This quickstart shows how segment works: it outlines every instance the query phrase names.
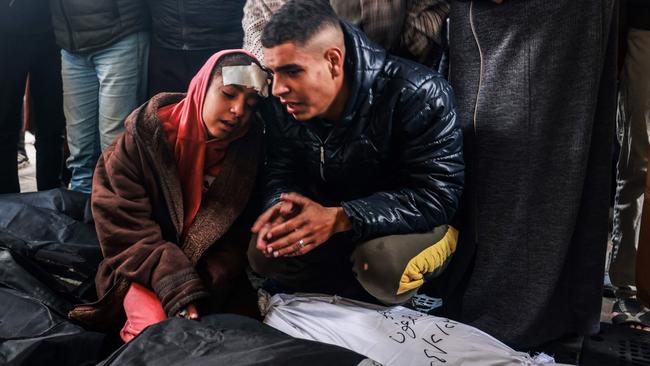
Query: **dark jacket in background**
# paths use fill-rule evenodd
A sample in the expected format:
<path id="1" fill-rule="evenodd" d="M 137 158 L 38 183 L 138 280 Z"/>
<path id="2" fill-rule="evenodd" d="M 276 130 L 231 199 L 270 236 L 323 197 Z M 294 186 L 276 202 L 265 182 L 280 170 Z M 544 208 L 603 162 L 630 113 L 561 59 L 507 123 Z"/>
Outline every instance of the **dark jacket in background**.
<path id="1" fill-rule="evenodd" d="M 241 22 L 245 0 L 225 0 L 217 1 L 195 0 L 150 0 L 149 4 L 153 25 L 153 40 L 156 44 L 168 49 L 185 50 L 225 49 L 241 48 L 243 37 L 243 32 Z"/>
<path id="2" fill-rule="evenodd" d="M 297 191 L 326 206 L 342 206 L 352 222 L 354 238 L 364 240 L 380 236 L 430 231 L 436 226 L 448 223 L 456 210 L 463 185 L 462 137 L 456 118 L 455 106 L 450 85 L 440 74 L 417 63 L 391 56 L 373 43 L 359 29 L 342 22 L 346 41 L 346 71 L 350 81 L 350 96 L 343 117 L 333 125 L 317 119 L 304 122 L 295 121 L 277 99 L 265 119 L 275 122 L 267 124 L 268 146 L 267 180 L 265 205 L 268 207 L 277 201 L 282 192 Z"/>
<path id="3" fill-rule="evenodd" d="M 0 0 L 0 34 L 18 35 L 21 36 L 46 33 L 52 31 L 49 6 L 48 2 L 44 0 Z"/>
<path id="4" fill-rule="evenodd" d="M 148 29 L 150 22 L 147 7 L 145 0 L 50 0 L 52 15 L 52 21 L 57 42 L 60 47 L 70 52 L 82 53 L 90 52 L 110 46 L 126 36 L 139 31 Z"/>
<path id="5" fill-rule="evenodd" d="M 627 0 L 622 3 L 625 7 L 621 10 L 625 13 L 626 17 L 625 28 L 632 28 L 644 30 L 650 30 L 650 1 L 646 0 Z"/>

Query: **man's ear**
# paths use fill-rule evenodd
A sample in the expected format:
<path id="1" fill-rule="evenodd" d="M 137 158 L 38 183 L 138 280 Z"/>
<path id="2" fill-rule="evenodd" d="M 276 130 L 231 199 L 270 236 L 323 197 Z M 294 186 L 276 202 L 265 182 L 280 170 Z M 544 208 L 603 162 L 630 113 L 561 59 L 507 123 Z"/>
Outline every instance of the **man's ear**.
<path id="1" fill-rule="evenodd" d="M 332 77 L 338 77 L 343 75 L 344 69 L 343 67 L 344 63 L 344 55 L 341 49 L 337 47 L 333 47 L 326 50 L 324 55 L 329 65 L 329 67 Z"/>

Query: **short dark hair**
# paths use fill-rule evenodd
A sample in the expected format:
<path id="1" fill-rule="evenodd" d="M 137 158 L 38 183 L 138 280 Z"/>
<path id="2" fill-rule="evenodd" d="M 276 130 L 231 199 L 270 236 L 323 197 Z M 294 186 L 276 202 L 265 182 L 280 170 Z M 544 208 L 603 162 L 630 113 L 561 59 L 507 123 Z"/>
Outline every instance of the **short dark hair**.
<path id="1" fill-rule="evenodd" d="M 326 26 L 333 26 L 339 29 L 341 28 L 339 19 L 328 0 L 289 0 L 272 16 L 264 28 L 261 38 L 262 47 L 271 48 L 281 44 L 291 42 L 300 45 L 304 45 L 320 30 Z"/>

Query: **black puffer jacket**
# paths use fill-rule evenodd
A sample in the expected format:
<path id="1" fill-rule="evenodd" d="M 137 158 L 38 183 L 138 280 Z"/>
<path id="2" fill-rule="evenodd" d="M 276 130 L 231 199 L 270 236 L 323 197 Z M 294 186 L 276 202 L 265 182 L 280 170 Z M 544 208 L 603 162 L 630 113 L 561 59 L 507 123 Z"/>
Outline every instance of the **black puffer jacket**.
<path id="1" fill-rule="evenodd" d="M 245 0 L 224 0 L 218 1 L 196 0 L 148 0 L 152 16 L 153 26 L 153 41 L 165 48 L 180 50 L 226 49 L 241 48 L 243 40 L 242 19 Z"/>
<path id="2" fill-rule="evenodd" d="M 148 29 L 150 23 L 148 9 L 144 0 L 50 0 L 52 15 L 52 21 L 57 42 L 60 47 L 68 51 L 82 53 L 93 51 L 107 47 L 124 37 L 141 30 Z"/>
<path id="3" fill-rule="evenodd" d="M 461 131 L 456 120 L 455 104 L 450 85 L 440 74 L 419 64 L 388 55 L 384 50 L 371 43 L 362 32 L 343 22 L 346 44 L 348 66 L 345 70 L 352 79 L 350 97 L 343 119 L 319 135 L 315 127 L 325 125 L 323 120 L 296 122 L 277 100 L 264 111 L 268 125 L 266 208 L 276 203 L 281 192 L 297 191 L 327 206 L 342 206 L 352 222 L 355 239 L 367 239 L 380 236 L 428 231 L 438 225 L 448 223 L 457 208 L 464 180 L 464 168 Z"/>

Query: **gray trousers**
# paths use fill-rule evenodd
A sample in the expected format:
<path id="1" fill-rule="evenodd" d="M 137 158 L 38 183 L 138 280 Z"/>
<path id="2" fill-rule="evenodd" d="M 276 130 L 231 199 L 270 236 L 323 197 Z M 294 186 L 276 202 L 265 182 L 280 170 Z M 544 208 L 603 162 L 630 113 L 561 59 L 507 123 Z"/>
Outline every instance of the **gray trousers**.
<path id="1" fill-rule="evenodd" d="M 617 117 L 617 127 L 618 137 L 621 147 L 617 171 L 617 185 L 614 210 L 614 224 L 612 238 L 613 246 L 609 272 L 612 283 L 617 286 L 635 286 L 636 249 L 638 241 L 648 158 L 650 148 L 650 31 L 630 29 L 627 41 L 627 52 L 624 63 L 623 75 L 619 93 L 619 101 Z"/>
<path id="2" fill-rule="evenodd" d="M 248 251 L 248 258 L 253 271 L 295 291 L 337 294 L 343 296 L 353 296 L 352 292 L 361 285 L 362 289 L 376 299 L 385 304 L 400 304 L 406 302 L 416 293 L 417 288 L 397 295 L 401 277 L 409 261 L 427 248 L 441 240 L 446 235 L 447 225 L 438 227 L 431 233 L 385 236 L 357 244 L 352 243 L 342 238 L 334 237 L 305 255 L 293 257 L 267 258 L 255 247 L 257 236 L 251 240 Z M 424 277 L 432 278 L 441 273 L 449 260 L 449 257 L 444 265 Z"/>

